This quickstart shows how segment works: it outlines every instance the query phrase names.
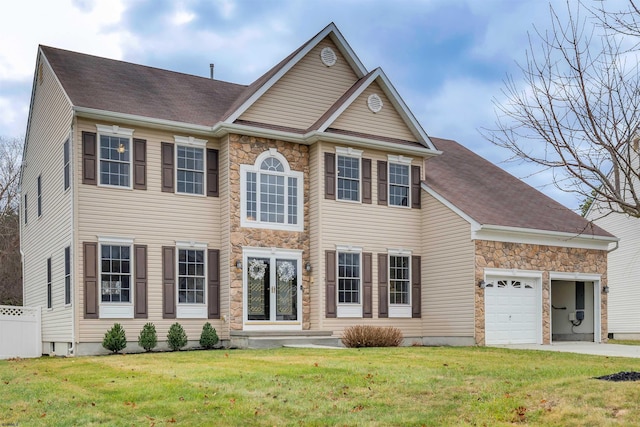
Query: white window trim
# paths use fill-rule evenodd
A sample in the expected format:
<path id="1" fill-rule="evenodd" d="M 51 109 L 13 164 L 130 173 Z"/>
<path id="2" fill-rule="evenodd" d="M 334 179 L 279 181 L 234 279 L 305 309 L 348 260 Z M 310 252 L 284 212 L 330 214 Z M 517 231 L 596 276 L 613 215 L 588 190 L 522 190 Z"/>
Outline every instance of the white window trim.
<path id="1" fill-rule="evenodd" d="M 336 259 L 335 263 L 336 267 L 336 297 L 337 318 L 362 318 L 363 314 L 363 272 L 362 247 L 347 245 L 336 245 Z M 359 303 L 339 303 L 339 254 L 341 253 L 355 253 L 359 255 L 360 284 L 359 287 Z"/>
<path id="2" fill-rule="evenodd" d="M 124 189 L 133 189 L 133 137 L 134 129 L 122 128 L 116 125 L 107 126 L 99 124 L 96 124 L 97 132 L 97 185 L 101 187 Z M 108 136 L 125 137 L 129 139 L 129 149 L 130 153 L 129 160 L 129 186 L 123 186 L 107 184 L 102 184 L 101 179 L 101 151 L 100 146 L 101 142 L 100 140 L 102 135 Z"/>
<path id="3" fill-rule="evenodd" d="M 411 186 L 411 167 L 413 158 L 400 155 L 387 155 L 387 194 L 388 206 L 395 208 L 408 209 L 412 209 L 412 203 L 411 199 L 412 195 Z M 394 164 L 408 166 L 408 189 L 407 206 L 396 205 L 391 203 L 390 192 L 391 183 L 390 180 L 390 168 L 391 164 Z"/>
<path id="4" fill-rule="evenodd" d="M 412 264 L 411 260 L 412 254 L 411 250 L 399 249 L 388 249 L 387 270 L 388 283 L 387 284 L 387 301 L 389 301 L 388 310 L 388 314 L 390 318 L 412 318 Z M 409 259 L 408 265 L 409 289 L 409 304 L 392 304 L 390 296 L 391 292 L 391 276 L 390 272 L 391 268 L 390 258 L 393 256 L 400 257 L 408 257 Z"/>
<path id="5" fill-rule="evenodd" d="M 278 258 L 288 258 L 295 259 L 297 263 L 299 285 L 301 286 L 303 282 L 302 277 L 302 258 L 303 250 L 291 249 L 282 249 L 274 247 L 267 248 L 251 247 L 243 247 L 243 256 L 242 261 L 243 269 L 242 273 L 243 281 L 243 329 L 248 331 L 255 330 L 302 330 L 302 291 L 298 292 L 298 321 L 276 321 L 272 322 L 248 320 L 247 283 L 248 258 L 268 258 L 271 260 Z"/>
<path id="6" fill-rule="evenodd" d="M 174 174 L 176 182 L 174 193 L 179 195 L 183 195 L 199 197 L 206 197 L 207 190 L 206 186 L 207 176 L 206 148 L 207 140 L 199 139 L 189 136 L 189 137 L 174 135 L 174 159 L 175 157 Z M 203 176 L 203 194 L 183 192 L 178 191 L 177 179 L 178 179 L 178 146 L 183 146 L 202 149 L 203 153 L 203 168 L 202 172 Z"/>
<path id="7" fill-rule="evenodd" d="M 98 252 L 99 296 L 99 318 L 104 319 L 134 318 L 134 300 L 135 296 L 134 281 L 135 256 L 133 246 L 134 240 L 129 238 L 102 236 L 98 236 Z M 130 301 L 127 303 L 117 302 L 119 303 L 102 302 L 102 245 L 107 245 L 128 246 L 130 257 Z"/>
<path id="8" fill-rule="evenodd" d="M 207 251 L 208 247 L 207 243 L 196 242 L 192 241 L 176 241 L 175 273 L 176 275 L 175 297 L 176 305 L 176 318 L 196 318 L 200 319 L 208 317 L 207 299 L 208 297 L 208 260 Z M 179 251 L 182 250 L 200 250 L 204 252 L 203 261 L 204 259 L 204 289 L 203 304 L 187 303 L 179 303 Z"/>
<path id="9" fill-rule="evenodd" d="M 336 201 L 347 203 L 351 203 L 362 204 L 362 158 L 363 150 L 359 150 L 351 147 L 335 147 L 336 158 L 335 159 L 335 166 L 336 176 L 335 183 L 336 187 L 335 191 Z M 339 178 L 338 157 L 340 156 L 353 158 L 357 158 L 359 163 L 358 172 L 359 172 L 358 181 L 358 200 L 339 199 L 338 194 Z"/>
<path id="10" fill-rule="evenodd" d="M 241 164 L 240 167 L 241 183 L 240 187 L 241 219 L 241 227 L 294 231 L 304 231 L 304 176 L 303 172 L 291 170 L 289 163 L 285 157 L 274 148 L 270 149 L 260 154 L 253 165 Z M 286 177 L 292 177 L 297 179 L 297 224 L 262 222 L 257 218 L 253 221 L 247 219 L 247 198 L 246 194 L 247 188 L 246 182 L 247 180 L 246 176 L 249 171 L 257 174 L 258 177 L 261 172 L 260 166 L 264 160 L 269 157 L 275 157 L 280 161 L 284 168 L 284 172 L 279 172 L 275 173 Z M 285 182 L 286 200 L 286 206 L 288 209 L 288 182 Z M 259 195 L 259 179 L 257 182 L 257 192 Z M 285 218 L 288 222 L 288 210 L 285 214 Z"/>

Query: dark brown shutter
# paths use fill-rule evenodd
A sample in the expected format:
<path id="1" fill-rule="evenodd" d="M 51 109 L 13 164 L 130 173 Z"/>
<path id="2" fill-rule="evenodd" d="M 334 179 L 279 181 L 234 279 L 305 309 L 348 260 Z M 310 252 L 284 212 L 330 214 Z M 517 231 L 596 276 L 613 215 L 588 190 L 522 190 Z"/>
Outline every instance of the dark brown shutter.
<path id="1" fill-rule="evenodd" d="M 363 318 L 371 318 L 373 313 L 372 306 L 372 253 L 362 253 L 363 265 Z"/>
<path id="2" fill-rule="evenodd" d="M 220 319 L 220 251 L 217 249 L 208 250 L 208 318 L 213 319 Z"/>
<path id="3" fill-rule="evenodd" d="M 335 194 L 336 190 L 336 174 L 335 153 L 324 153 L 325 167 L 325 199 L 335 200 L 336 196 Z"/>
<path id="4" fill-rule="evenodd" d="M 412 208 L 421 209 L 421 172 L 419 166 L 411 166 L 411 200 Z"/>
<path id="5" fill-rule="evenodd" d="M 146 165 L 146 140 L 140 139 L 133 139 L 133 157 L 134 179 L 134 189 L 146 190 L 147 186 L 146 173 L 147 168 Z"/>
<path id="6" fill-rule="evenodd" d="M 336 251 L 326 251 L 326 287 L 325 291 L 326 307 L 326 318 L 336 318 L 337 314 L 336 299 L 337 295 L 336 284 Z"/>
<path id="7" fill-rule="evenodd" d="M 162 174 L 161 186 L 163 192 L 174 192 L 174 143 L 161 142 L 161 152 Z"/>
<path id="8" fill-rule="evenodd" d="M 176 291 L 175 284 L 176 286 L 175 271 L 175 247 L 162 247 L 163 278 L 163 318 L 172 319 L 176 319 Z"/>
<path id="9" fill-rule="evenodd" d="M 388 253 L 379 253 L 378 256 L 378 318 L 388 318 Z"/>
<path id="10" fill-rule="evenodd" d="M 207 196 L 215 197 L 219 197 L 219 154 L 218 150 L 214 149 L 207 149 Z"/>
<path id="11" fill-rule="evenodd" d="M 86 242 L 83 244 L 84 262 L 84 319 L 95 319 L 99 318 L 98 289 L 98 271 L 97 258 L 98 254 L 97 247 L 97 243 L 91 242 Z"/>
<path id="12" fill-rule="evenodd" d="M 412 295 L 411 293 L 412 307 L 412 318 L 421 318 L 421 256 L 412 256 L 411 260 L 412 262 L 412 274 L 411 287 Z"/>
<path id="13" fill-rule="evenodd" d="M 372 204 L 372 186 L 371 163 L 371 159 L 362 158 L 362 203 L 368 204 Z"/>
<path id="14" fill-rule="evenodd" d="M 82 160 L 83 169 L 82 184 L 97 185 L 97 156 L 96 133 L 86 132 L 82 131 L 82 136 L 83 162 Z"/>
<path id="15" fill-rule="evenodd" d="M 387 161 L 377 161 L 378 177 L 378 205 L 387 205 L 387 201 L 388 197 L 387 196 L 388 192 L 387 187 Z"/>
<path id="16" fill-rule="evenodd" d="M 147 285 L 148 281 L 147 270 L 147 245 L 134 245 L 135 263 L 135 305 L 134 318 L 141 318 L 146 319 L 148 316 L 148 294 Z"/>

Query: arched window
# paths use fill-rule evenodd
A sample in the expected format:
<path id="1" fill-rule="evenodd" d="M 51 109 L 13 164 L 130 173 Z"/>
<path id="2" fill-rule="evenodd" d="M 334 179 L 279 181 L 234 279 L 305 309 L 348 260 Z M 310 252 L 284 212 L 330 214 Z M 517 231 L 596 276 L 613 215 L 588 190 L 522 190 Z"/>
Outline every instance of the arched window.
<path id="1" fill-rule="evenodd" d="M 303 200 L 303 172 L 292 171 L 286 159 L 273 148 L 259 155 L 254 165 L 241 165 L 241 226 L 250 227 L 295 230 L 302 230 Z"/>

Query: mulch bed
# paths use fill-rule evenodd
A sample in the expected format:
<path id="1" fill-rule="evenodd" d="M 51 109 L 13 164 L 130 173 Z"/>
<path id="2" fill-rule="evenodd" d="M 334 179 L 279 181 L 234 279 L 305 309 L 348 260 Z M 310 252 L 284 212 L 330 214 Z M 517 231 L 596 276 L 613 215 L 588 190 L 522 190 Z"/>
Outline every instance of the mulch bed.
<path id="1" fill-rule="evenodd" d="M 636 381 L 640 380 L 640 372 L 636 372 L 632 371 L 627 372 L 623 371 L 618 373 L 608 375 L 599 377 L 595 377 L 595 379 L 618 382 L 619 381 Z"/>

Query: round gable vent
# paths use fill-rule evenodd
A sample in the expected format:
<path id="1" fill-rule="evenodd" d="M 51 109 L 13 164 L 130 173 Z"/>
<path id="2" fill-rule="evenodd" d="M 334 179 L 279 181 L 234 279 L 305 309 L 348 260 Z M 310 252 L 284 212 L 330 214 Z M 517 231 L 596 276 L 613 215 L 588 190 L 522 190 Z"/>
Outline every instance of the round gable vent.
<path id="1" fill-rule="evenodd" d="M 382 100 L 379 95 L 375 94 L 372 94 L 368 97 L 367 102 L 368 108 L 373 112 L 375 113 L 380 112 L 383 106 Z"/>
<path id="2" fill-rule="evenodd" d="M 330 47 L 326 47 L 322 49 L 320 54 L 323 64 L 329 67 L 333 66 L 336 62 L 337 61 L 337 57 L 334 51 Z"/>

